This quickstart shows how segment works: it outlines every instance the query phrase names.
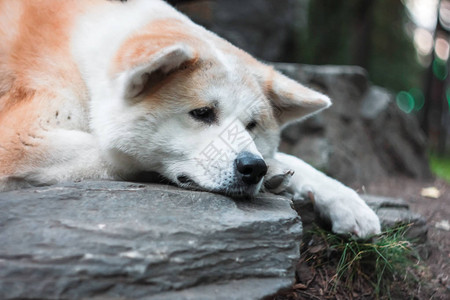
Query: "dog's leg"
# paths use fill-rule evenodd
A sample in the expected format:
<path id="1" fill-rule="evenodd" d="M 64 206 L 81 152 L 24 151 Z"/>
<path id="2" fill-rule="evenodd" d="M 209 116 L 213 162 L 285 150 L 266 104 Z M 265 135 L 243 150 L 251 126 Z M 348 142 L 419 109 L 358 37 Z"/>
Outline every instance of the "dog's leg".
<path id="1" fill-rule="evenodd" d="M 294 173 L 285 191 L 293 194 L 295 199 L 308 197 L 313 198 L 315 208 L 319 213 L 321 217 L 330 221 L 334 232 L 343 234 L 348 233 L 352 233 L 359 237 L 367 237 L 380 232 L 380 223 L 378 217 L 358 195 L 355 191 L 315 169 L 296 157 L 282 153 L 277 153 L 274 158 L 274 161 L 269 161 L 269 168 L 277 168 L 283 171 L 279 174 L 284 174 L 284 168 L 292 169 Z M 283 167 L 271 167 L 277 163 L 281 163 Z"/>
<path id="2" fill-rule="evenodd" d="M 100 152 L 96 140 L 92 134 L 76 130 L 54 129 L 36 134 L 39 138 L 33 137 L 33 139 L 29 138 L 25 143 L 27 148 L 27 156 L 18 164 L 17 169 L 11 176 L 0 178 L 0 190 L 10 190 L 18 188 L 53 184 L 59 182 L 86 179 L 104 179 L 109 178 L 108 172 L 105 164 L 101 158 Z"/>

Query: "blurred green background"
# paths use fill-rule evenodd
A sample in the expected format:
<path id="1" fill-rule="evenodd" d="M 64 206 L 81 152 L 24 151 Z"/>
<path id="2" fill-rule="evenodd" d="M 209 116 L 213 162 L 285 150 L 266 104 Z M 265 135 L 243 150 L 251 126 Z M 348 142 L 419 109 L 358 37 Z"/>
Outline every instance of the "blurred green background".
<path id="1" fill-rule="evenodd" d="M 306 26 L 297 30 L 300 38 L 296 44 L 298 56 L 293 60 L 313 64 L 343 64 L 358 65 L 366 68 L 373 83 L 387 88 L 396 93 L 396 102 L 400 109 L 409 114 L 415 114 L 428 138 L 431 168 L 435 174 L 450 180 L 450 118 L 449 114 L 450 92 L 448 75 L 449 59 L 450 2 L 434 0 L 349 0 L 345 1 L 325 0 L 313 0 L 308 3 L 308 17 Z"/>

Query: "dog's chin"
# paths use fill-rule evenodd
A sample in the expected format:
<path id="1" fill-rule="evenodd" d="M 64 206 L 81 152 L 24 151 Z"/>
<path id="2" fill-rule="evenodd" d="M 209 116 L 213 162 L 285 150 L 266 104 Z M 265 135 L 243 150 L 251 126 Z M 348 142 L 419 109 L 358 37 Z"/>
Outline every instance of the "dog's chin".
<path id="1" fill-rule="evenodd" d="M 233 198 L 244 198 L 242 199 L 249 198 L 254 198 L 258 193 L 261 187 L 257 184 L 249 186 L 241 187 L 234 188 L 236 187 L 223 189 L 214 190 L 210 191 L 232 197 Z"/>
<path id="2" fill-rule="evenodd" d="M 259 192 L 261 187 L 261 183 L 249 185 L 238 185 L 236 184 L 232 186 L 228 187 L 218 187 L 218 188 L 202 186 L 187 176 L 182 175 L 177 177 L 177 185 L 183 188 L 191 190 L 211 192 L 229 196 L 233 198 L 254 198 Z"/>

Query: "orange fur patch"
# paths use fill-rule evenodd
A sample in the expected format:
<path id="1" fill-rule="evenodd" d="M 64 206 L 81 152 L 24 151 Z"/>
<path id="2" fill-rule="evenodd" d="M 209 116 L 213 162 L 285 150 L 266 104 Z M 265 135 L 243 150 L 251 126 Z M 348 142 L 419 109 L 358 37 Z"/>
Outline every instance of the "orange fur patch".
<path id="1" fill-rule="evenodd" d="M 34 123 L 34 121 L 39 110 L 36 102 L 29 101 L 34 97 L 34 94 L 24 98 L 24 105 L 19 105 L 8 107 L 8 113 L 4 113 L 0 114 L 0 176 L 14 173 L 21 164 L 25 163 L 29 150 L 33 147 L 34 143 L 29 140 L 28 134 L 32 134 L 36 129 Z"/>
<path id="2" fill-rule="evenodd" d="M 23 164 L 33 165 L 33 158 L 37 159 L 42 149 L 36 150 L 38 132 L 43 129 L 39 126 L 50 112 L 49 106 L 64 105 L 64 97 L 57 94 L 59 90 L 68 89 L 76 95 L 84 95 L 85 87 L 78 69 L 70 55 L 70 39 L 69 35 L 77 15 L 89 6 L 100 3 L 98 0 L 82 1 L 71 0 L 59 1 L 40 1 L 0 0 L 0 7 L 6 10 L 0 10 L 0 38 L 2 42 L 0 49 L 0 175 L 12 174 Z M 80 101 L 84 101 L 84 96 L 79 96 Z"/>
<path id="3" fill-rule="evenodd" d="M 198 39 L 192 34 L 190 34 L 185 23 L 176 19 L 162 19 L 160 20 L 154 21 L 149 24 L 137 34 L 131 37 L 124 42 L 113 61 L 110 72 L 111 75 L 136 67 L 145 63 L 156 53 L 166 47 L 180 43 L 184 43 L 197 48 L 201 47 L 202 41 Z M 197 61 L 197 58 L 193 60 L 193 62 Z"/>

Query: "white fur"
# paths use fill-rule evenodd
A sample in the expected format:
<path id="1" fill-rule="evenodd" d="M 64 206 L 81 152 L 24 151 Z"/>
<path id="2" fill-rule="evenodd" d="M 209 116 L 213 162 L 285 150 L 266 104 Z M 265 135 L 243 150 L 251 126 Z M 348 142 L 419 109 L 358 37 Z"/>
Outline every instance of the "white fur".
<path id="1" fill-rule="evenodd" d="M 287 166 L 295 172 L 291 179 L 290 184 L 287 188 L 288 192 L 292 193 L 295 199 L 305 199 L 312 193 L 314 200 L 314 206 L 321 216 L 331 222 L 333 231 L 337 233 L 352 233 L 359 237 L 365 237 L 380 233 L 380 223 L 378 217 L 358 195 L 355 191 L 315 169 L 298 158 L 293 156 L 282 153 L 278 153 L 274 156 L 276 160 Z"/>

